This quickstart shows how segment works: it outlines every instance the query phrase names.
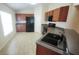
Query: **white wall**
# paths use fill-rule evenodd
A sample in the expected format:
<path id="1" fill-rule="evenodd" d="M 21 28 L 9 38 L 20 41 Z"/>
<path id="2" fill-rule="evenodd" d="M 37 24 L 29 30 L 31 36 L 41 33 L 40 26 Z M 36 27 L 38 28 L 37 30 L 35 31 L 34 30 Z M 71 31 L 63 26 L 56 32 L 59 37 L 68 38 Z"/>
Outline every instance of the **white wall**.
<path id="1" fill-rule="evenodd" d="M 48 11 L 58 8 L 63 6 L 72 5 L 69 3 L 50 3 L 48 6 Z"/>
<path id="2" fill-rule="evenodd" d="M 28 14 L 33 14 L 34 13 L 34 9 L 32 8 L 28 8 L 26 9 L 21 10 L 15 12 L 17 13 Z"/>
<path id="3" fill-rule="evenodd" d="M 35 32 L 37 32 L 41 33 L 41 26 L 42 14 L 42 6 L 41 5 L 37 5 L 34 10 L 35 23 Z"/>
<path id="4" fill-rule="evenodd" d="M 72 5 L 74 4 L 70 5 L 69 11 L 67 19 L 66 26 L 67 28 L 71 28 L 75 30 L 76 28 L 75 20 L 76 12 L 76 8 Z"/>
<path id="5" fill-rule="evenodd" d="M 73 25 L 72 25 L 73 27 L 72 28 L 79 33 L 79 6 L 75 7 L 76 6 L 72 7 L 74 9 L 72 10 L 71 8 L 71 10 L 73 14 L 74 15 L 70 18 L 74 18 L 70 20 L 74 20 L 71 22 Z M 70 24 L 70 25 L 71 25 L 71 24 Z"/>
<path id="6" fill-rule="evenodd" d="M 35 7 L 34 11 L 35 19 L 35 32 L 37 32 L 41 33 L 42 31 L 42 30 L 41 27 L 42 29 L 41 23 L 42 25 L 45 21 L 44 22 L 45 16 L 45 10 L 46 10 L 45 6 L 41 4 L 37 4 Z"/>
<path id="7" fill-rule="evenodd" d="M 8 41 L 12 39 L 12 38 L 15 34 L 16 33 L 15 20 L 15 15 L 14 11 L 10 9 L 10 8 L 3 4 L 0 4 L 0 10 L 10 13 L 11 13 L 12 17 L 12 19 L 13 25 L 12 23 L 13 27 L 13 32 L 7 36 L 5 37 L 3 34 L 3 30 L 1 22 L 1 17 L 0 20 L 0 49 L 4 47 Z M 7 19 L 6 18 L 6 20 L 7 20 Z"/>

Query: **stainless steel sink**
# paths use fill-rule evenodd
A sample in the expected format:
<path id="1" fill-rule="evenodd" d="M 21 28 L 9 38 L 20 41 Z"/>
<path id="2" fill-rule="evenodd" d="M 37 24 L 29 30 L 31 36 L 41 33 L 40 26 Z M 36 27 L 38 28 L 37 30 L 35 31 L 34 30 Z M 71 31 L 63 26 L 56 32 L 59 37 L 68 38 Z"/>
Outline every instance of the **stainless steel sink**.
<path id="1" fill-rule="evenodd" d="M 41 40 L 43 41 L 50 44 L 57 46 L 62 39 L 62 37 L 56 34 L 49 33 L 42 39 Z"/>

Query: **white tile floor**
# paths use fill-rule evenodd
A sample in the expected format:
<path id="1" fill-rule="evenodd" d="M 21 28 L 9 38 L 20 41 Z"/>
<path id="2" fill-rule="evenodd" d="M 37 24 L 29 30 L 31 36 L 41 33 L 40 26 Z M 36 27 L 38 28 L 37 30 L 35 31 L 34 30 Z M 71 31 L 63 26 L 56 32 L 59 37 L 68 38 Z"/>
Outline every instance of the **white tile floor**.
<path id="1" fill-rule="evenodd" d="M 5 54 L 10 55 L 35 55 L 36 53 L 36 42 L 42 35 L 41 34 L 32 32 L 31 34 L 31 32 L 29 33 L 21 32 L 23 33 L 17 33 L 15 37 L 0 51 L 1 56 L 2 55 L 7 55 Z"/>

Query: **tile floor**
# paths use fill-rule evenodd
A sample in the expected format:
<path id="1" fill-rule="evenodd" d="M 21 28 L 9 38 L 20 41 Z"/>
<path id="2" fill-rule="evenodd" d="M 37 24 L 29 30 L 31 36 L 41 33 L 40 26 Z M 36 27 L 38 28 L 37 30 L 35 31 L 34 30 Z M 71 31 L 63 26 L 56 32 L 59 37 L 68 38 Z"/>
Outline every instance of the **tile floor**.
<path id="1" fill-rule="evenodd" d="M 23 32 L 21 33 L 17 33 L 15 37 L 0 51 L 1 56 L 2 55 L 35 55 L 36 53 L 36 42 L 39 38 L 40 40 L 40 38 L 42 35 L 41 34 L 32 32 L 33 33 L 29 32 L 31 33 L 26 32 L 28 33 Z"/>

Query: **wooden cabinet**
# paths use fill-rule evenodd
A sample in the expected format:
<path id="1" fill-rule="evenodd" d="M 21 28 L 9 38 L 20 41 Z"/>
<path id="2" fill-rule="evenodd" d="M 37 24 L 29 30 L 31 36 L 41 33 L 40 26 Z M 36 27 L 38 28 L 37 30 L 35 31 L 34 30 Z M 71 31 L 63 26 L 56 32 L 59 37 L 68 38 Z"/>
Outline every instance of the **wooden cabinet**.
<path id="1" fill-rule="evenodd" d="M 53 11 L 50 11 L 45 13 L 45 17 L 46 21 L 48 21 L 48 17 L 51 16 L 52 16 L 53 19 Z"/>
<path id="2" fill-rule="evenodd" d="M 23 14 L 16 14 L 16 20 L 19 21 L 25 21 L 25 15 Z"/>
<path id="3" fill-rule="evenodd" d="M 59 21 L 60 9 L 61 8 L 58 8 L 54 10 L 53 15 L 53 20 L 51 21 L 56 21 L 54 22 Z"/>
<path id="4" fill-rule="evenodd" d="M 36 55 L 60 55 L 60 54 L 47 48 L 42 46 L 38 44 L 37 43 Z"/>
<path id="5" fill-rule="evenodd" d="M 19 21 L 26 21 L 26 17 L 30 17 L 34 15 L 32 14 L 16 14 L 16 20 Z"/>
<path id="6" fill-rule="evenodd" d="M 32 14 L 16 14 L 16 31 L 19 32 L 26 32 L 27 31 L 27 27 L 26 29 L 27 26 L 26 25 L 26 17 L 30 17 L 34 15 Z"/>
<path id="7" fill-rule="evenodd" d="M 53 16 L 53 11 L 50 11 L 49 14 L 49 16 Z"/>
<path id="8" fill-rule="evenodd" d="M 61 7 L 60 10 L 60 16 L 59 14 L 60 18 L 59 16 L 59 21 L 66 21 L 67 19 L 68 12 L 69 8 L 69 6 L 64 6 L 66 7 Z"/>
<path id="9" fill-rule="evenodd" d="M 16 24 L 16 28 L 17 30 L 15 31 L 20 32 L 26 32 L 26 24 Z"/>
<path id="10" fill-rule="evenodd" d="M 61 22 L 59 21 L 64 22 L 68 19 L 67 18 L 69 7 L 70 6 L 63 6 L 65 7 L 61 7 L 53 10 L 45 13 L 46 17 L 46 21 L 48 21 L 48 17 L 51 16 L 52 16 L 52 22 Z"/>

